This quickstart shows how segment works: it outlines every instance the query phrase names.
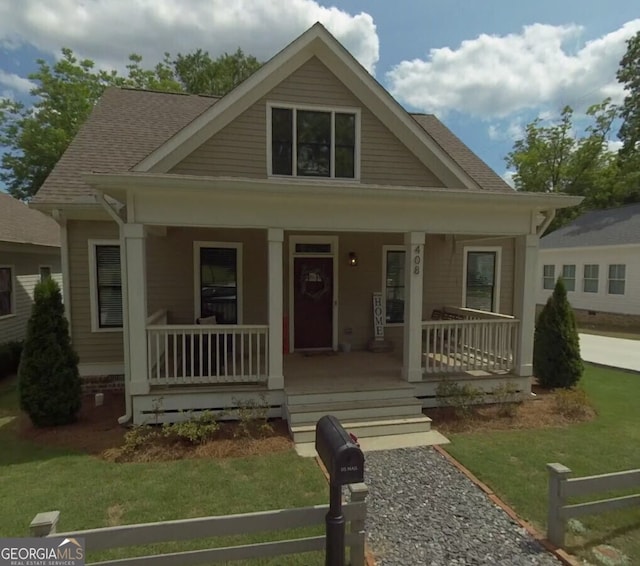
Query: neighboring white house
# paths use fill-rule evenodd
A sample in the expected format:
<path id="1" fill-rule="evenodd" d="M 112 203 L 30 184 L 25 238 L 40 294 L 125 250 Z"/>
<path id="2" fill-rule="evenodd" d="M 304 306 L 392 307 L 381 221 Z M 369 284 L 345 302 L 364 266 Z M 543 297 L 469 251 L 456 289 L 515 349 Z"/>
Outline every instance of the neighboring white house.
<path id="1" fill-rule="evenodd" d="M 574 308 L 579 323 L 600 323 L 620 325 L 640 324 L 640 203 L 615 208 L 588 212 L 567 225 L 555 231 L 541 239 L 538 259 L 537 304 L 543 305 L 552 292 L 556 279 L 562 276 L 568 291 L 568 299 Z"/>
<path id="2" fill-rule="evenodd" d="M 25 337 L 27 322 L 30 315 L 35 285 L 43 277 L 54 277 L 61 286 L 60 230 L 58 224 L 51 218 L 38 211 L 30 209 L 27 205 L 5 193 L 0 191 L 0 343 L 15 340 L 21 340 Z"/>

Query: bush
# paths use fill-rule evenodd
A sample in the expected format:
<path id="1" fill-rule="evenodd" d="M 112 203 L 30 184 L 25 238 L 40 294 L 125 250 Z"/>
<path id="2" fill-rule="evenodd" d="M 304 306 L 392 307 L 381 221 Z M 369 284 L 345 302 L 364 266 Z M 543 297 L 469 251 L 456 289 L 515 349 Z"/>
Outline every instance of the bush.
<path id="1" fill-rule="evenodd" d="M 441 406 L 445 406 L 452 407 L 457 417 L 463 419 L 467 419 L 472 415 L 473 407 L 481 402 L 484 396 L 482 391 L 468 384 L 462 385 L 456 382 L 450 381 L 443 381 L 438 386 L 436 390 L 436 394 Z"/>
<path id="2" fill-rule="evenodd" d="M 1 344 L 0 345 L 0 378 L 15 374 L 18 370 L 23 344 L 21 341 L 11 341 Z"/>
<path id="3" fill-rule="evenodd" d="M 36 426 L 52 426 L 66 424 L 74 421 L 81 405 L 81 385 L 78 369 L 78 357 L 72 348 L 59 287 L 53 279 L 47 278 L 36 285 L 32 313 L 28 322 L 27 333 L 18 373 L 20 405 Z"/>
<path id="4" fill-rule="evenodd" d="M 204 411 L 195 417 L 191 411 L 188 413 L 189 417 L 186 421 L 163 425 L 163 433 L 168 438 L 184 440 L 192 444 L 203 444 L 213 439 L 220 429 L 220 425 L 216 419 L 216 415 L 210 411 Z"/>
<path id="5" fill-rule="evenodd" d="M 235 436 L 241 438 L 258 438 L 270 434 L 274 429 L 268 421 L 269 406 L 263 394 L 258 402 L 252 399 L 243 401 L 234 398 L 233 401 L 237 406 L 238 424 L 236 430 Z"/>
<path id="6" fill-rule="evenodd" d="M 555 392 L 554 403 L 555 411 L 568 419 L 577 419 L 589 416 L 593 410 L 591 403 L 588 398 L 586 391 L 580 388 L 573 387 L 568 389 L 559 389 Z"/>
<path id="7" fill-rule="evenodd" d="M 540 385 L 546 388 L 568 388 L 574 386 L 580 379 L 584 369 L 580 355 L 579 338 L 573 311 L 567 299 L 567 293 L 563 282 L 560 277 L 556 283 L 553 294 L 548 300 L 540 314 L 535 328 L 534 341 L 533 369 Z"/>
<path id="8" fill-rule="evenodd" d="M 495 388 L 491 391 L 494 400 L 497 405 L 497 414 L 501 417 L 514 418 L 518 411 L 519 406 L 523 403 L 517 391 L 517 387 L 511 383 L 506 383 Z"/>

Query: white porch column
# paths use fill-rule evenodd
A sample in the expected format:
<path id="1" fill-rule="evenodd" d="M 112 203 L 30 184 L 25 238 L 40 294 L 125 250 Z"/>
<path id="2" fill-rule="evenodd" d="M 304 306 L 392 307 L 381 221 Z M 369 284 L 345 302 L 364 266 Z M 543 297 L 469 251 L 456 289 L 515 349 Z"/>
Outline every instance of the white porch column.
<path id="1" fill-rule="evenodd" d="M 538 278 L 536 273 L 538 246 L 539 239 L 537 235 L 523 235 L 515 238 L 514 304 L 514 315 L 520 322 L 516 345 L 515 359 L 516 363 L 515 370 L 516 375 L 525 377 L 533 375 L 533 342 L 535 323 L 535 288 Z"/>
<path id="2" fill-rule="evenodd" d="M 408 382 L 420 381 L 422 377 L 422 321 L 424 254 L 425 232 L 410 232 L 405 234 L 404 242 L 406 247 L 405 262 L 405 297 L 404 320 L 403 369 L 403 376 Z"/>
<path id="3" fill-rule="evenodd" d="M 147 316 L 146 276 L 145 229 L 143 224 L 123 224 L 121 235 L 124 254 L 123 286 L 125 286 L 124 317 L 124 330 L 125 348 L 128 348 L 128 358 L 125 369 L 127 374 L 125 378 L 130 381 L 129 394 L 144 394 L 149 392 L 147 356 L 146 320 Z"/>
<path id="4" fill-rule="evenodd" d="M 268 315 L 269 333 L 268 366 L 268 389 L 284 389 L 283 367 L 283 250 L 284 230 L 274 228 L 268 230 Z"/>

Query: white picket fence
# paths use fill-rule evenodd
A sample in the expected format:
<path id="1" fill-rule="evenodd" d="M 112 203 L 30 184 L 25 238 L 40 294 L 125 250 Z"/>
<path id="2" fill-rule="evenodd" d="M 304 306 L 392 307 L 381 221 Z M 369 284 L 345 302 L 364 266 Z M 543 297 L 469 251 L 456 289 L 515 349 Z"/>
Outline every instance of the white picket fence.
<path id="1" fill-rule="evenodd" d="M 38 514 L 31 523 L 30 534 L 37 537 L 47 537 L 84 538 L 86 552 L 170 542 L 191 540 L 222 536 L 246 535 L 324 525 L 328 504 L 309 507 L 233 515 L 207 517 L 152 523 L 121 526 L 62 533 L 56 533 L 59 511 Z M 206 549 L 104 561 L 90 563 L 101 566 L 193 566 L 237 560 L 244 560 L 306 553 L 314 551 L 323 551 L 325 547 L 325 535 Z M 363 566 L 365 562 L 365 536 L 364 525 L 367 511 L 365 499 L 368 492 L 366 484 L 349 484 L 350 500 L 343 508 L 347 529 L 345 540 L 352 566 Z"/>

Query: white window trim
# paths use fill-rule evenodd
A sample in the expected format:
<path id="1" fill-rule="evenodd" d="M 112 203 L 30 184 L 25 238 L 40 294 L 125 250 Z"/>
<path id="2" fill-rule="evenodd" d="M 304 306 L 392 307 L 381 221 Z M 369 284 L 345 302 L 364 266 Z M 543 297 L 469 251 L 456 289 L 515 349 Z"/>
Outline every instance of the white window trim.
<path id="1" fill-rule="evenodd" d="M 400 323 L 386 323 L 386 293 L 387 285 L 386 287 L 387 273 L 387 253 L 390 251 L 401 251 L 405 252 L 405 270 L 406 268 L 406 254 L 407 248 L 406 246 L 397 244 L 398 245 L 382 245 L 382 288 L 381 286 L 382 293 L 382 303 L 385 320 L 384 326 L 389 328 L 398 327 L 404 327 L 404 322 Z"/>
<path id="2" fill-rule="evenodd" d="M 194 259 L 193 263 L 194 269 L 194 312 L 196 320 L 201 317 L 200 276 L 200 250 L 203 248 L 223 248 L 236 250 L 237 286 L 237 325 L 243 324 L 243 244 L 239 242 L 194 241 Z"/>
<path id="3" fill-rule="evenodd" d="M 606 282 L 605 293 L 607 297 L 613 297 L 624 298 L 627 296 L 627 292 L 628 286 L 626 282 L 629 280 L 627 263 L 614 263 L 610 264 L 607 264 L 606 277 Z M 625 268 L 625 275 L 624 279 L 610 279 L 610 267 L 614 265 L 623 265 Z M 610 281 L 624 281 L 624 292 L 620 294 L 621 293 L 611 293 L 609 285 Z"/>
<path id="4" fill-rule="evenodd" d="M 499 313 L 501 301 L 501 288 L 502 266 L 501 261 L 502 251 L 502 247 L 498 246 L 465 246 L 463 252 L 462 290 L 462 299 L 461 306 L 465 309 L 466 301 L 467 273 L 468 252 L 496 252 L 494 280 L 494 294 L 492 308 L 491 312 Z"/>
<path id="5" fill-rule="evenodd" d="M 361 109 L 357 107 L 327 106 L 304 104 L 295 104 L 287 102 L 267 101 L 266 106 L 266 117 L 267 131 L 266 135 L 267 157 L 267 174 L 269 178 L 280 179 L 302 179 L 306 182 L 316 182 L 337 181 L 351 183 L 360 181 L 361 123 Z M 335 143 L 334 120 L 331 121 L 331 154 L 330 161 L 331 175 L 327 177 L 297 176 L 297 157 L 295 133 L 296 129 L 296 110 L 336 113 L 346 113 L 355 114 L 354 178 L 342 177 L 335 177 Z M 292 150 L 292 175 L 282 175 L 274 174 L 272 170 L 272 148 L 271 144 L 272 134 L 272 111 L 274 107 L 294 110 L 293 116 L 294 146 Z"/>
<path id="6" fill-rule="evenodd" d="M 294 259 L 302 257 L 331 257 L 333 261 L 333 310 L 332 347 L 333 351 L 338 351 L 338 326 L 339 306 L 338 293 L 339 289 L 338 285 L 339 257 L 338 252 L 339 240 L 338 236 L 306 235 L 290 235 L 289 240 L 289 336 L 289 352 L 295 352 L 295 319 L 294 296 Z M 322 243 L 331 245 L 331 253 L 308 253 L 296 252 L 296 244 L 300 243 Z"/>
<path id="7" fill-rule="evenodd" d="M 552 263 L 545 263 L 542 267 L 542 272 L 541 289 L 544 291 L 553 291 L 553 290 L 555 286 L 555 282 L 557 281 L 556 272 L 556 265 Z M 544 268 L 547 266 L 550 266 L 554 268 L 553 271 L 553 284 L 551 288 L 547 288 L 544 286 L 545 280 L 547 277 L 545 276 L 545 272 Z"/>
<path id="8" fill-rule="evenodd" d="M 119 246 L 121 253 L 121 282 L 124 296 L 124 282 L 122 279 L 122 252 L 121 241 L 117 239 L 104 240 L 98 239 L 88 239 L 89 266 L 90 307 L 91 321 L 91 331 L 94 333 L 104 333 L 123 332 L 123 327 L 111 327 L 101 328 L 99 322 L 99 316 L 97 282 L 96 246 Z M 127 313 L 123 312 L 123 320 Z"/>
<path id="9" fill-rule="evenodd" d="M 42 268 L 48 268 L 50 272 L 50 278 L 53 278 L 54 272 L 53 274 L 53 269 L 52 265 L 44 264 L 38 266 L 38 270 L 39 280 L 41 283 L 42 279 L 42 274 L 41 272 Z"/>
<path id="10" fill-rule="evenodd" d="M 11 291 L 11 297 L 10 310 L 9 314 L 4 315 L 0 315 L 0 320 L 6 320 L 17 316 L 16 307 L 16 287 L 17 279 L 15 269 L 15 265 L 3 264 L 0 268 L 6 269 L 7 267 L 10 271 Z"/>

